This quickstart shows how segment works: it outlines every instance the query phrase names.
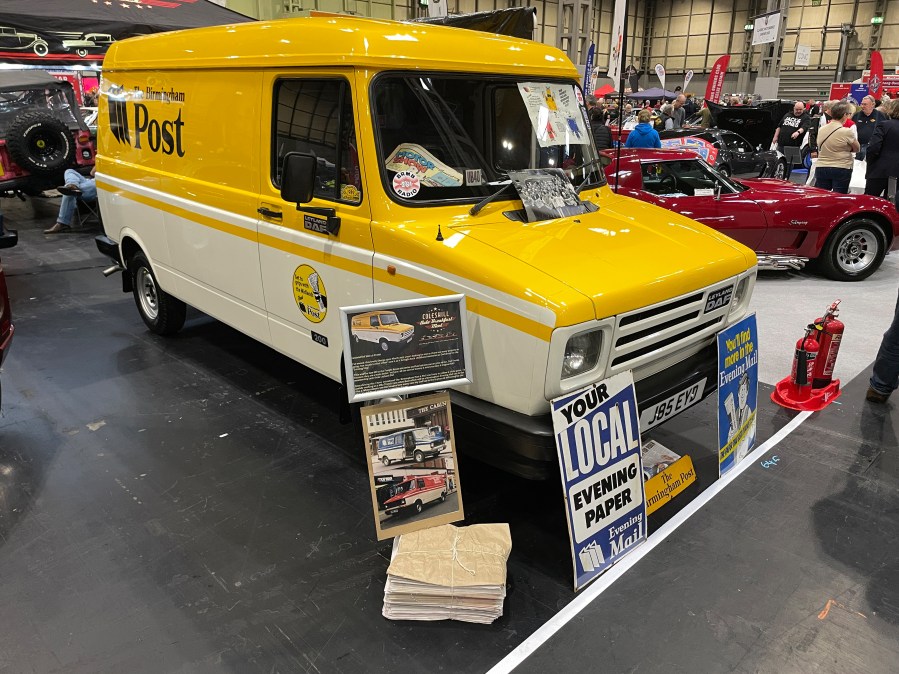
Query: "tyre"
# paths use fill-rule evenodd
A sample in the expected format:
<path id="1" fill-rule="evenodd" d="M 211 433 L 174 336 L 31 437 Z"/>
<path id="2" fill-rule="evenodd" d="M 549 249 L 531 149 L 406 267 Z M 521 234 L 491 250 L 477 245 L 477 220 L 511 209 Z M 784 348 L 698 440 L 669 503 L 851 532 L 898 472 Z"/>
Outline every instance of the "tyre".
<path id="1" fill-rule="evenodd" d="M 76 54 L 80 57 L 87 57 L 88 55 L 88 50 L 83 48 L 76 50 Z"/>
<path id="2" fill-rule="evenodd" d="M 440 498 L 441 503 L 446 501 L 446 492 L 442 492 Z"/>
<path id="3" fill-rule="evenodd" d="M 855 217 L 837 227 L 828 238 L 821 255 L 817 261 L 822 272 L 831 279 L 843 281 L 860 281 L 871 275 L 882 263 L 886 251 L 885 236 L 877 223 L 867 217 Z"/>
<path id="4" fill-rule="evenodd" d="M 420 500 L 415 502 L 414 507 L 416 514 L 417 514 L 421 513 L 423 509 L 423 505 L 421 501 Z"/>
<path id="5" fill-rule="evenodd" d="M 384 340 L 383 338 L 379 340 L 379 344 L 382 352 L 386 353 L 389 349 L 389 343 L 385 338 Z"/>
<path id="6" fill-rule="evenodd" d="M 717 168 L 718 172 L 722 174 L 727 177 L 730 177 L 732 174 L 731 169 L 726 164 L 718 167 Z"/>
<path id="7" fill-rule="evenodd" d="M 382 458 L 382 462 L 384 466 L 389 466 L 391 463 L 391 461 L 389 457 L 385 456 L 383 457 Z"/>
<path id="8" fill-rule="evenodd" d="M 357 346 L 360 342 L 358 335 L 354 334 L 353 333 L 353 338 L 354 344 L 357 344 Z"/>
<path id="9" fill-rule="evenodd" d="M 168 294 L 159 287 L 153 271 L 143 252 L 138 252 L 131 259 L 128 265 L 128 270 L 132 276 L 132 290 L 138 310 L 144 322 L 151 331 L 159 335 L 168 336 L 177 333 L 184 324 L 186 316 L 186 304 Z"/>
<path id="10" fill-rule="evenodd" d="M 787 166 L 785 161 L 782 160 L 778 161 L 773 170 L 771 177 L 777 179 L 784 180 L 787 173 Z"/>
<path id="11" fill-rule="evenodd" d="M 416 450 L 414 454 L 414 459 L 416 463 L 420 463 L 423 462 L 424 458 L 424 454 L 423 454 L 422 450 Z"/>
<path id="12" fill-rule="evenodd" d="M 21 167 L 34 174 L 48 174 L 59 173 L 74 164 L 76 149 L 74 139 L 71 133 L 63 123 L 48 114 L 38 112 L 21 115 L 9 128 L 6 139 L 10 155 Z"/>
<path id="13" fill-rule="evenodd" d="M 36 55 L 43 57 L 47 55 L 49 51 L 47 43 L 42 42 L 36 42 L 33 46 L 33 50 Z"/>

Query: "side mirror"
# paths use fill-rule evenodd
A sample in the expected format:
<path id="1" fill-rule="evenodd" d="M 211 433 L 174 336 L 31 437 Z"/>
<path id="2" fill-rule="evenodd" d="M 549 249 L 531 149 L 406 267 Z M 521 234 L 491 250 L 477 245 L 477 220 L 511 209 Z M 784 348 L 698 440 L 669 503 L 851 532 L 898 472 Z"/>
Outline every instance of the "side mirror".
<path id="1" fill-rule="evenodd" d="M 324 225 L 328 234 L 335 236 L 339 233 L 341 221 L 334 208 L 307 207 L 302 205 L 312 201 L 314 193 L 318 160 L 314 155 L 306 153 L 290 152 L 285 155 L 282 162 L 281 184 L 280 195 L 283 200 L 297 205 L 297 210 L 325 217 Z"/>
<path id="2" fill-rule="evenodd" d="M 284 157 L 282 163 L 280 196 L 285 201 L 298 204 L 307 203 L 312 200 L 315 183 L 317 160 L 315 156 L 307 153 L 289 152 Z"/>
<path id="3" fill-rule="evenodd" d="M 722 182 L 717 182 L 716 185 L 715 189 L 714 198 L 715 201 L 719 201 L 721 197 L 722 186 Z"/>

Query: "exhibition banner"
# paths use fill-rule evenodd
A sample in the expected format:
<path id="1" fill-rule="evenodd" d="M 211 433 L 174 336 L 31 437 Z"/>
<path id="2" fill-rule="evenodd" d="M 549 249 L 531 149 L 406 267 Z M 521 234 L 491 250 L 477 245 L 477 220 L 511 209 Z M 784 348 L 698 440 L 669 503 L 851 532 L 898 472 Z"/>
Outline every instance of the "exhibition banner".
<path id="1" fill-rule="evenodd" d="M 758 376 L 758 342 L 756 315 L 752 314 L 718 334 L 718 435 L 719 475 L 723 475 L 735 466 L 751 451 L 756 439 Z"/>
<path id="2" fill-rule="evenodd" d="M 376 532 L 378 540 L 417 530 L 463 520 L 464 514 L 456 457 L 450 399 L 447 392 L 435 395 L 412 397 L 401 401 L 360 407 Z"/>
<path id="3" fill-rule="evenodd" d="M 705 96 L 705 100 L 717 103 L 720 101 L 724 80 L 729 62 L 730 55 L 724 55 L 717 59 L 712 69 L 707 85 Z"/>
<path id="4" fill-rule="evenodd" d="M 776 41 L 778 37 L 781 17 L 781 11 L 776 11 L 756 17 L 754 21 L 754 25 L 752 41 L 752 46 L 771 43 Z"/>
<path id="5" fill-rule="evenodd" d="M 609 65 L 607 75 L 611 78 L 617 89 L 621 78 L 622 62 L 622 51 L 624 47 L 624 36 L 627 0 L 616 0 L 614 11 L 613 25 L 611 35 Z"/>
<path id="6" fill-rule="evenodd" d="M 868 94 L 872 96 L 876 101 L 882 99 L 882 90 L 884 79 L 884 72 L 882 54 L 877 50 L 871 52 L 870 75 L 868 81 Z"/>
<path id="7" fill-rule="evenodd" d="M 660 63 L 655 65 L 655 71 L 660 81 L 663 92 L 665 88 L 665 84 L 666 72 L 664 66 Z"/>
<path id="8" fill-rule="evenodd" d="M 811 47 L 797 44 L 794 64 L 797 66 L 808 66 L 810 62 Z"/>
<path id="9" fill-rule="evenodd" d="M 579 590 L 601 574 L 621 557 L 646 538 L 646 519 L 641 452 L 640 428 L 632 375 L 629 371 L 552 400 L 552 415 L 571 544 L 575 591 Z"/>
<path id="10" fill-rule="evenodd" d="M 850 86 L 849 96 L 858 106 L 864 97 L 868 95 L 869 85 L 862 83 L 852 83 Z"/>
<path id="11" fill-rule="evenodd" d="M 350 403 L 392 396 L 430 391 L 472 383 L 465 302 L 464 295 L 455 295 L 340 308 L 345 357 L 345 371 Z"/>
<path id="12" fill-rule="evenodd" d="M 689 85 L 694 75 L 694 70 L 688 70 L 685 75 L 683 89 L 686 93 L 687 88 Z"/>
<path id="13" fill-rule="evenodd" d="M 587 94 L 592 94 L 594 89 L 592 85 L 593 83 L 593 78 L 592 74 L 595 55 L 595 50 L 596 46 L 595 43 L 591 43 L 588 50 L 584 72 L 583 87 L 582 85 L 583 91 Z"/>

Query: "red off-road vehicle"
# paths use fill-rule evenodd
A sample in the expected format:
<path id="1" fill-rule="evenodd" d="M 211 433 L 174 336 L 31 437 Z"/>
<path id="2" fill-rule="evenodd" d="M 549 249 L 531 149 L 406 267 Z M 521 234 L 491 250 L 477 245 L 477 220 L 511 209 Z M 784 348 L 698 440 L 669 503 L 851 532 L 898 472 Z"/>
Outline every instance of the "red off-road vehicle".
<path id="1" fill-rule="evenodd" d="M 71 83 L 57 80 L 44 70 L 0 71 L 0 194 L 7 196 L 35 195 L 62 184 L 64 171 L 73 168 L 85 174 L 89 173 L 94 163 L 95 148 L 90 136 L 90 132 L 80 113 Z"/>

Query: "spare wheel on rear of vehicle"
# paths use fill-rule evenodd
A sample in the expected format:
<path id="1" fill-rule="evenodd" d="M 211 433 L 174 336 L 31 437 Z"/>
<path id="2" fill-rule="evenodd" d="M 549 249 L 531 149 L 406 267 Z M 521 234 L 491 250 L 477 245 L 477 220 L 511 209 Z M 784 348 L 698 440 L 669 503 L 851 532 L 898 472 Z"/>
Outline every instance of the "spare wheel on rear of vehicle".
<path id="1" fill-rule="evenodd" d="M 75 157 L 75 142 L 72 134 L 62 122 L 46 114 L 37 112 L 24 115 L 11 125 L 8 131 L 6 141 L 11 156 L 22 168 L 34 173 L 56 173 L 73 165 Z"/>

